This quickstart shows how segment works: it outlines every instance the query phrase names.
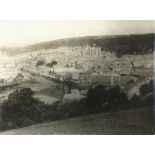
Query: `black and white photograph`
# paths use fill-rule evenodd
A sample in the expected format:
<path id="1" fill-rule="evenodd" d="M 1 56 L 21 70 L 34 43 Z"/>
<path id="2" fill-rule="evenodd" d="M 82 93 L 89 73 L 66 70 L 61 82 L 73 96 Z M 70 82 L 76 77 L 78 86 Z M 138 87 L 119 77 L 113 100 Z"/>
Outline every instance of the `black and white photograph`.
<path id="1" fill-rule="evenodd" d="M 153 106 L 154 82 L 154 54 L 155 32 L 153 20 L 57 20 L 11 21 L 0 21 L 0 135 L 153 135 L 155 131 L 154 128 L 154 110 Z"/>

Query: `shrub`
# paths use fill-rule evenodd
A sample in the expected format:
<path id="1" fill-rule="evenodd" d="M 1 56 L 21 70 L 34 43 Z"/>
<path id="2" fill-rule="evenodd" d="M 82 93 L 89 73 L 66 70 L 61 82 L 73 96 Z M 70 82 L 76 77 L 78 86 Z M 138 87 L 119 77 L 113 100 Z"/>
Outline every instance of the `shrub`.
<path id="1" fill-rule="evenodd" d="M 52 61 L 51 63 L 47 63 L 46 66 L 49 66 L 47 67 L 51 68 L 57 64 L 57 61 Z"/>
<path id="2" fill-rule="evenodd" d="M 3 128 L 11 128 L 20 127 L 33 124 L 36 123 L 42 122 L 43 120 L 47 120 L 47 115 L 45 115 L 47 110 L 48 109 L 49 109 L 48 105 L 46 105 L 42 102 L 38 100 L 33 98 L 33 91 L 29 88 L 25 88 L 23 89 L 14 91 L 14 92 L 9 95 L 8 100 L 4 101 L 1 107 L 1 112 L 2 124 L 4 125 Z"/>
<path id="3" fill-rule="evenodd" d="M 140 97 L 135 94 L 134 94 L 130 100 L 129 101 L 129 107 L 134 107 L 139 106 L 141 101 L 140 102 Z"/>
<path id="4" fill-rule="evenodd" d="M 20 90 L 15 91 L 9 95 L 8 100 L 4 101 L 1 107 L 1 113 L 2 119 L 1 126 L 1 130 L 4 130 L 13 128 L 17 128 L 34 124 L 39 123 L 56 120 L 63 119 L 71 117 L 79 116 L 88 114 L 101 112 L 116 111 L 126 107 L 126 104 L 128 101 L 126 94 L 123 92 L 121 90 L 118 86 L 113 88 L 107 89 L 106 88 L 106 87 L 102 85 L 99 85 L 94 88 L 90 88 L 87 94 L 86 98 L 84 98 L 78 101 L 71 101 L 73 102 L 63 104 L 61 100 L 60 101 L 56 101 L 55 103 L 51 105 L 47 105 L 37 99 L 33 98 L 33 96 L 34 92 L 29 88 L 24 88 Z M 137 97 L 133 98 L 132 102 L 137 102 Z"/>
<path id="5" fill-rule="evenodd" d="M 121 90 L 119 86 L 116 86 L 112 88 L 108 89 L 103 85 L 99 85 L 94 88 L 90 88 L 87 94 L 87 100 L 88 108 L 93 110 L 94 111 L 102 111 L 106 109 L 109 111 L 110 110 L 115 110 L 123 108 L 126 106 L 127 106 L 128 99 L 125 93 Z M 107 107 L 103 109 L 103 105 L 106 103 L 107 103 Z"/>
<path id="6" fill-rule="evenodd" d="M 37 67 L 40 66 L 44 65 L 46 63 L 42 60 L 38 60 L 36 64 Z"/>
<path id="7" fill-rule="evenodd" d="M 107 100 L 108 104 L 111 109 L 111 110 L 115 110 L 125 108 L 123 107 L 127 106 L 128 100 L 127 95 L 121 90 L 119 86 L 115 86 L 115 87 L 109 89 L 107 95 L 108 93 Z"/>
<path id="8" fill-rule="evenodd" d="M 84 98 L 78 101 L 77 100 L 67 103 L 60 105 L 58 110 L 61 114 L 63 118 L 67 118 L 72 117 L 84 115 L 89 113 L 88 108 L 86 104 L 86 99 Z"/>
<path id="9" fill-rule="evenodd" d="M 99 85 L 94 88 L 90 88 L 88 91 L 87 96 L 87 104 L 89 109 L 94 111 L 99 109 L 103 103 L 105 103 L 107 99 L 107 92 L 104 85 Z"/>

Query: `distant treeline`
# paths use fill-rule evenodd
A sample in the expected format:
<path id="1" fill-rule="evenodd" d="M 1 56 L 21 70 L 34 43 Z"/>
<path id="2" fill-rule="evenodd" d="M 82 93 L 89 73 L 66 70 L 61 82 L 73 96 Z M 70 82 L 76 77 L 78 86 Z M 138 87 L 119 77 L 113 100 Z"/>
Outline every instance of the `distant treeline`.
<path id="1" fill-rule="evenodd" d="M 66 46 L 69 47 L 82 46 L 82 47 L 86 45 L 98 47 L 101 47 L 102 50 L 105 51 L 115 52 L 118 57 L 123 55 L 124 54 L 147 54 L 153 52 L 154 48 L 154 36 L 155 34 L 138 34 L 134 35 L 119 35 L 99 36 L 95 36 L 83 37 L 71 38 L 56 40 L 45 42 L 35 44 L 27 46 L 21 48 L 15 47 L 17 48 L 8 48 L 4 47 L 0 49 L 1 50 L 11 55 L 17 54 L 25 52 L 34 51 L 45 49 L 54 49 L 60 47 Z"/>
<path id="2" fill-rule="evenodd" d="M 112 37 L 106 38 L 103 42 L 103 38 L 96 40 L 96 45 L 101 47 L 103 49 L 101 50 L 106 50 L 111 52 L 115 52 L 118 57 L 119 57 L 125 54 L 145 54 L 152 53 L 154 49 L 154 34 L 149 34 L 145 35 L 135 35 L 121 36 L 117 36 L 113 38 Z"/>

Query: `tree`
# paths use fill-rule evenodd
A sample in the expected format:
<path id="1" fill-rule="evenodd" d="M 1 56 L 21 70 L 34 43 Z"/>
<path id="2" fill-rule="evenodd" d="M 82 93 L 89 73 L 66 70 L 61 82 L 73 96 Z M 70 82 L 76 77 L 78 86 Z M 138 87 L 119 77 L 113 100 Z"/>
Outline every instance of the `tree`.
<path id="1" fill-rule="evenodd" d="M 1 107 L 1 113 L 2 123 L 6 124 L 3 126 L 8 129 L 8 125 L 11 121 L 11 128 L 20 127 L 33 124 L 35 122 L 41 122 L 43 118 L 42 119 L 42 114 L 45 113 L 46 105 L 44 105 L 44 103 L 34 98 L 33 97 L 33 91 L 29 88 L 23 88 L 23 89 L 15 91 L 8 96 L 8 100 L 4 101 Z"/>
<path id="2" fill-rule="evenodd" d="M 100 108 L 102 104 L 106 102 L 107 93 L 106 89 L 104 85 L 99 85 L 94 88 L 90 88 L 88 91 L 87 96 L 87 104 L 89 107 L 95 109 L 93 110 Z"/>
<path id="3" fill-rule="evenodd" d="M 50 68 L 54 67 L 57 63 L 57 61 L 52 61 L 51 63 L 47 63 L 46 66 L 48 66 Z"/>
<path id="4" fill-rule="evenodd" d="M 36 64 L 37 67 L 44 65 L 46 63 L 42 60 L 38 60 Z"/>
<path id="5" fill-rule="evenodd" d="M 53 61 L 50 63 L 54 65 L 53 66 L 57 64 L 57 61 Z"/>
<path id="6" fill-rule="evenodd" d="M 20 90 L 17 90 L 12 93 L 8 96 L 8 100 L 9 104 L 16 104 L 20 103 L 23 104 L 29 101 L 29 103 L 31 99 L 32 101 L 32 97 L 34 93 L 30 88 L 24 88 Z"/>
<path id="7" fill-rule="evenodd" d="M 115 87 L 109 89 L 108 91 L 108 95 L 107 98 L 108 96 L 108 101 L 109 107 L 113 110 L 117 109 L 118 108 L 122 108 L 127 105 L 128 99 L 126 94 L 121 90 L 119 86 L 115 86 Z"/>
<path id="8" fill-rule="evenodd" d="M 134 94 L 130 100 L 129 101 L 129 106 L 138 106 L 140 103 L 140 97 L 135 94 Z"/>

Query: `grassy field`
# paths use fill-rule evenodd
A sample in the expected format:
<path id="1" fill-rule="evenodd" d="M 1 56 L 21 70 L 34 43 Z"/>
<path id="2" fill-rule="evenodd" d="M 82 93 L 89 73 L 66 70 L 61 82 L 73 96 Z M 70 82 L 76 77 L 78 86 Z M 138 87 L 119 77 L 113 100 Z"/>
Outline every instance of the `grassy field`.
<path id="1" fill-rule="evenodd" d="M 64 135 L 73 134 L 88 134 L 92 135 L 97 134 L 109 134 L 107 135 L 116 134 L 126 134 L 128 135 L 133 134 L 137 135 L 146 134 L 153 134 L 153 110 L 151 106 L 144 106 L 144 107 L 126 110 L 118 112 L 109 113 L 103 114 L 97 114 L 80 117 L 73 118 L 65 120 L 55 121 L 47 123 L 40 124 L 22 128 L 14 130 L 4 131 L 6 132 L 1 132 L 2 135 L 33 135 L 45 135 L 66 134 Z"/>
<path id="2" fill-rule="evenodd" d="M 7 100 L 9 95 L 14 91 L 18 89 L 27 88 L 31 88 L 33 92 L 34 90 L 35 96 L 35 97 L 40 99 L 41 101 L 45 101 L 46 104 L 50 104 L 50 102 L 49 100 L 51 96 L 52 103 L 51 101 L 52 104 L 53 102 L 53 100 L 57 100 L 56 98 L 52 97 L 51 93 L 50 95 L 44 93 L 43 95 L 42 91 L 46 89 L 56 88 L 54 87 L 58 84 L 54 82 L 55 81 L 45 79 L 44 77 L 33 76 L 33 80 L 35 80 L 35 82 L 24 82 L 14 86 L 11 87 L 13 88 L 9 88 L 4 91 L 1 91 L 0 94 L 0 106 L 1 104 L 4 100 Z"/>

